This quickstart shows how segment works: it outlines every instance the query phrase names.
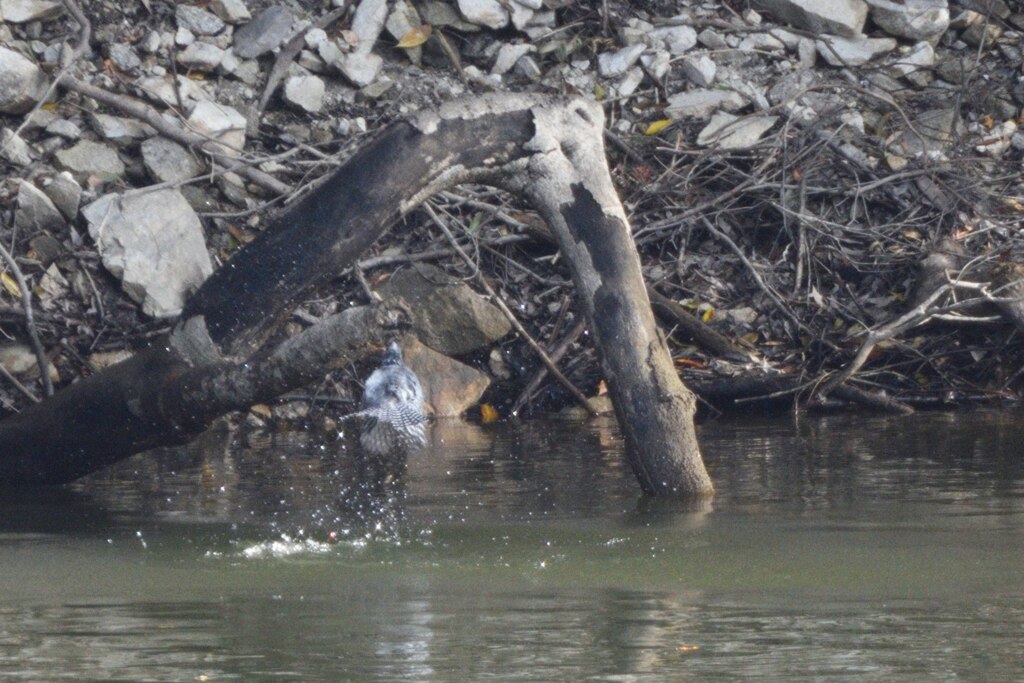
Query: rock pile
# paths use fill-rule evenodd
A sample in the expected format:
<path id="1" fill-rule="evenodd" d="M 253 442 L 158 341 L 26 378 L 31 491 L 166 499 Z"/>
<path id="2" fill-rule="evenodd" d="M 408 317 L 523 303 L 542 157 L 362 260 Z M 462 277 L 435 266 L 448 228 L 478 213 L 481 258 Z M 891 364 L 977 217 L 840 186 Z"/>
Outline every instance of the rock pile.
<path id="1" fill-rule="evenodd" d="M 332 6 L 251 0 L 216 0 L 202 4 L 90 3 L 92 41 L 71 51 L 82 29 L 59 1 L 0 0 L 0 205 L 6 212 L 0 242 L 12 248 L 43 309 L 60 313 L 39 321 L 48 346 L 105 351 L 143 338 L 179 311 L 189 292 L 264 223 L 271 191 L 240 168 L 224 169 L 228 156 L 292 187 L 330 170 L 333 156 L 346 157 L 366 135 L 400 114 L 466 94 L 501 89 L 572 93 L 606 102 L 613 162 L 629 205 L 648 276 L 697 309 L 721 311 L 722 329 L 760 343 L 824 335 L 887 318 L 911 288 L 914 263 L 941 238 L 955 236 L 974 254 L 1018 253 L 1020 215 L 1024 210 L 1022 107 L 1024 103 L 1024 10 L 1004 0 L 755 0 L 745 12 L 698 0 L 590 3 L 558 0 L 335 0 Z M 567 319 L 567 282 L 553 262 L 504 251 L 490 256 L 507 274 L 506 292 L 541 336 L 558 333 Z M 491 235 L 533 232 L 537 219 L 504 208 L 505 198 L 484 194 L 438 200 Z M 155 119 L 140 120 L 130 108 L 99 101 L 57 82 L 66 74 L 154 108 Z M 0 328 L 9 337 L 24 338 L 22 306 L 14 287 L 0 288 Z M 218 147 L 185 147 L 164 129 L 199 133 Z M 63 351 L 64 382 L 88 370 L 82 358 Z M 753 268 L 771 273 L 752 291 L 734 284 Z M 726 242 L 703 225 L 694 206 L 714 215 Z M 506 355 L 526 372 L 528 354 L 505 344 Z M 338 304 L 319 301 L 301 309 L 314 318 Z M 401 264 L 405 252 L 371 258 L 375 265 Z M 0 385 L 0 398 L 10 406 L 23 399 Z M 803 302 L 781 305 L 780 288 Z M 486 355 L 497 336 L 487 333 L 480 342 Z M 838 357 L 831 351 L 816 358 L 823 367 Z M 597 368 L 590 362 L 580 381 L 590 382 Z M 756 245 L 755 265 L 731 247 L 742 253 Z M 404 248 L 424 248 L 423 236 Z"/>

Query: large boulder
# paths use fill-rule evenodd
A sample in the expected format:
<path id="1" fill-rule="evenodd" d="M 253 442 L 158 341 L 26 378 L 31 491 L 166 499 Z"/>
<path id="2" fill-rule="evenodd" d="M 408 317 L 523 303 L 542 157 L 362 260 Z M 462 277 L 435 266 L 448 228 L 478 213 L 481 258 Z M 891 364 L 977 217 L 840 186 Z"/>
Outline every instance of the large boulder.
<path id="1" fill-rule="evenodd" d="M 140 304 L 147 315 L 162 318 L 175 316 L 182 310 L 187 296 L 213 272 L 205 244 L 204 234 L 198 217 L 182 194 L 173 188 L 125 195 L 107 194 L 85 207 L 82 212 L 88 222 L 89 232 L 96 244 L 104 266 L 116 277 L 122 280 L 122 287 L 131 298 Z"/>
<path id="2" fill-rule="evenodd" d="M 426 412 L 437 417 L 459 417 L 471 407 L 477 404 L 490 383 L 490 378 L 484 373 L 437 352 L 421 343 L 416 338 L 409 338 L 402 343 L 404 361 L 418 376 L 424 391 L 425 405 Z"/>
<path id="3" fill-rule="evenodd" d="M 420 264 L 400 270 L 378 289 L 384 299 L 401 298 L 410 305 L 414 320 L 413 327 L 420 339 L 430 347 L 444 354 L 457 356 L 468 353 L 493 343 L 511 331 L 511 325 L 498 308 L 474 292 L 469 286 L 434 266 Z"/>

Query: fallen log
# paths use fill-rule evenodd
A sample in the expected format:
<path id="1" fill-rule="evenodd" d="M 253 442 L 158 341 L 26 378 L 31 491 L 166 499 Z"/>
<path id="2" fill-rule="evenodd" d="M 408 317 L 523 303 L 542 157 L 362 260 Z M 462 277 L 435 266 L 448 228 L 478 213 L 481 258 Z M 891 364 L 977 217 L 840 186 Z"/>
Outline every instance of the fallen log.
<path id="1" fill-rule="evenodd" d="M 0 482 L 42 484 L 66 482 L 142 450 L 188 439 L 218 415 L 272 392 L 283 392 L 311 379 L 308 369 L 324 372 L 332 354 L 345 359 L 358 346 L 387 334 L 389 314 L 378 324 L 355 325 L 346 341 L 332 344 L 325 333 L 291 341 L 291 349 L 267 350 L 265 342 L 302 298 L 337 275 L 398 220 L 431 195 L 465 181 L 482 182 L 513 191 L 528 200 L 546 220 L 570 265 L 579 301 L 592 331 L 625 441 L 628 459 L 643 490 L 653 494 L 708 496 L 714 491 L 701 458 L 693 423 L 695 398 L 682 384 L 656 328 L 624 210 L 614 190 L 603 148 L 603 111 L 598 104 L 543 96 L 499 95 L 457 102 L 395 122 L 219 269 L 192 295 L 170 337 L 130 360 L 99 373 L 0 423 Z"/>

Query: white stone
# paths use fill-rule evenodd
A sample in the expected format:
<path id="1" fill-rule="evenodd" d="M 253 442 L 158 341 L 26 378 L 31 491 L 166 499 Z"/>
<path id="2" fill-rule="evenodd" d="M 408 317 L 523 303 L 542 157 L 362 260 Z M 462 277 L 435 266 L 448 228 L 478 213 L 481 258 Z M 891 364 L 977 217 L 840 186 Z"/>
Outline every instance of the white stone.
<path id="1" fill-rule="evenodd" d="M 174 36 L 174 44 L 180 47 L 185 47 L 192 44 L 195 40 L 195 36 L 191 31 L 184 27 L 179 27 Z"/>
<path id="2" fill-rule="evenodd" d="M 284 87 L 284 98 L 288 101 L 311 113 L 317 113 L 321 111 L 325 90 L 324 81 L 315 75 L 300 75 L 288 78 Z"/>
<path id="3" fill-rule="evenodd" d="M 738 109 L 746 103 L 743 97 L 731 90 L 714 90 L 700 89 L 677 94 L 669 97 L 666 112 L 673 119 L 690 118 L 705 119 L 713 112 L 720 109 L 728 111 Z"/>
<path id="4" fill-rule="evenodd" d="M 383 66 L 383 59 L 374 53 L 367 53 L 355 52 L 343 56 L 340 62 L 335 65 L 346 78 L 358 87 L 363 87 L 373 83 Z"/>
<path id="5" fill-rule="evenodd" d="M 896 40 L 892 38 L 869 38 L 863 37 L 851 39 L 833 35 L 823 35 L 816 42 L 818 52 L 831 66 L 860 66 L 881 55 L 891 51 L 896 48 Z"/>
<path id="6" fill-rule="evenodd" d="M 221 143 L 218 147 L 223 152 L 235 157 L 244 147 L 245 142 L 246 120 L 237 110 L 229 106 L 209 101 L 197 102 L 188 119 L 189 124 L 193 129 L 214 139 Z"/>
<path id="7" fill-rule="evenodd" d="M 229 24 L 236 24 L 251 19 L 251 14 L 248 9 L 243 0 L 211 0 L 209 7 L 220 19 Z"/>
<path id="8" fill-rule="evenodd" d="M 947 0 L 903 0 L 899 3 L 888 0 L 865 0 L 871 8 L 871 17 L 874 23 L 891 35 L 916 40 L 935 39 L 948 29 L 950 22 L 950 15 Z"/>
<path id="9" fill-rule="evenodd" d="M 468 22 L 495 30 L 503 28 L 509 24 L 510 18 L 508 10 L 497 0 L 457 0 L 458 8 L 462 15 Z"/>
<path id="10" fill-rule="evenodd" d="M 633 67 L 627 71 L 619 83 L 614 86 L 614 92 L 617 97 L 623 98 L 632 95 L 642 82 L 644 77 L 644 71 L 639 67 Z"/>
<path id="11" fill-rule="evenodd" d="M 535 13 L 535 10 L 515 2 L 510 2 L 508 6 L 512 25 L 518 30 L 525 30 L 531 23 Z"/>
<path id="12" fill-rule="evenodd" d="M 646 53 L 642 55 L 640 60 L 642 65 L 650 72 L 655 79 L 660 81 L 668 72 L 671 62 L 671 56 L 669 52 L 665 50 L 656 50 L 652 53 Z"/>
<path id="13" fill-rule="evenodd" d="M 177 62 L 186 68 L 204 71 L 212 71 L 220 65 L 225 55 L 225 51 L 212 44 L 200 41 L 196 41 L 177 54 Z"/>
<path id="14" fill-rule="evenodd" d="M 698 40 L 701 44 L 709 49 L 717 50 L 726 49 L 728 45 L 724 37 L 718 32 L 711 28 L 706 28 L 698 34 Z"/>
<path id="15" fill-rule="evenodd" d="M 165 189 L 157 191 L 134 193 L 129 195 L 107 194 L 84 208 L 83 214 L 88 222 L 90 235 L 96 244 L 104 266 L 121 281 L 125 293 L 141 305 L 145 314 L 160 318 L 174 317 L 180 313 L 187 298 L 212 272 L 201 223 L 186 199 L 176 189 Z"/>
<path id="16" fill-rule="evenodd" d="M 703 146 L 713 146 L 720 149 L 744 149 L 752 146 L 758 142 L 764 134 L 773 127 L 778 120 L 777 116 L 750 116 L 741 118 L 725 112 L 719 112 L 714 114 L 708 124 L 698 135 L 697 144 Z"/>
<path id="17" fill-rule="evenodd" d="M 717 70 L 717 64 L 705 54 L 688 56 L 681 58 L 680 67 L 684 75 L 693 83 L 703 88 L 710 86 L 714 80 Z"/>
<path id="18" fill-rule="evenodd" d="M 0 19 L 13 24 L 27 23 L 33 21 L 50 19 L 59 15 L 64 11 L 63 3 L 49 0 L 0 0 Z"/>
<path id="19" fill-rule="evenodd" d="M 180 94 L 186 113 L 190 113 L 198 101 L 208 101 L 212 98 L 200 83 L 182 75 L 178 75 L 176 88 L 170 76 L 149 76 L 141 78 L 136 82 L 136 86 L 152 99 L 157 100 L 169 106 L 178 107 L 178 98 Z"/>
<path id="20" fill-rule="evenodd" d="M 27 112 L 45 95 L 48 85 L 47 79 L 37 65 L 16 51 L 0 46 L 0 113 L 17 114 Z"/>
<path id="21" fill-rule="evenodd" d="M 503 44 L 499 49 L 493 66 L 490 72 L 492 74 L 503 75 L 513 68 L 519 59 L 526 54 L 536 51 L 536 47 L 532 44 L 524 43 L 522 44 Z"/>
<path id="22" fill-rule="evenodd" d="M 665 46 L 673 56 L 678 56 L 683 54 L 695 46 L 697 42 L 697 33 L 692 27 L 685 25 L 673 26 L 655 28 L 650 34 L 653 40 Z"/>
<path id="23" fill-rule="evenodd" d="M 861 35 L 868 13 L 868 7 L 864 0 L 757 0 L 756 4 L 760 9 L 769 11 L 777 18 L 793 26 L 817 33 L 830 33 L 850 37 Z"/>
<path id="24" fill-rule="evenodd" d="M 387 0 L 361 0 L 353 16 L 351 27 L 352 32 L 359 38 L 355 51 L 363 53 L 369 53 L 383 29 L 388 13 Z"/>
<path id="25" fill-rule="evenodd" d="M 31 155 L 30 148 L 26 142 L 12 130 L 8 128 L 3 128 L 0 132 L 0 157 L 17 166 L 25 166 L 31 163 L 32 159 Z"/>
<path id="26" fill-rule="evenodd" d="M 622 75 L 635 64 L 645 49 L 645 46 L 641 44 L 635 44 L 621 49 L 615 52 L 607 53 L 603 53 L 598 56 L 598 71 L 601 76 L 608 78 Z"/>

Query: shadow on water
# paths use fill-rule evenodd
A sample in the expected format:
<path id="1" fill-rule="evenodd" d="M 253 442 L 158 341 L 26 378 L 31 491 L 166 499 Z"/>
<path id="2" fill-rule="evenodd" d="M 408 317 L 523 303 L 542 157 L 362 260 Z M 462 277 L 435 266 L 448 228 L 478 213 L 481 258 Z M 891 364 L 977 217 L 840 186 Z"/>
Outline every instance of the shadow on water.
<path id="1" fill-rule="evenodd" d="M 399 476 L 362 464 L 336 434 L 210 432 L 188 447 L 144 454 L 62 490 L 0 495 L 0 676 L 46 681 L 64 675 L 135 680 L 239 679 L 432 681 L 473 680 L 777 680 L 1007 679 L 1024 668 L 1024 590 L 1019 577 L 1024 555 L 1024 423 L 1015 412 L 977 412 L 892 418 L 837 416 L 801 421 L 743 419 L 702 424 L 701 442 L 719 494 L 701 507 L 643 498 L 625 463 L 614 421 L 473 425 L 439 421 L 424 452 L 409 459 Z"/>

